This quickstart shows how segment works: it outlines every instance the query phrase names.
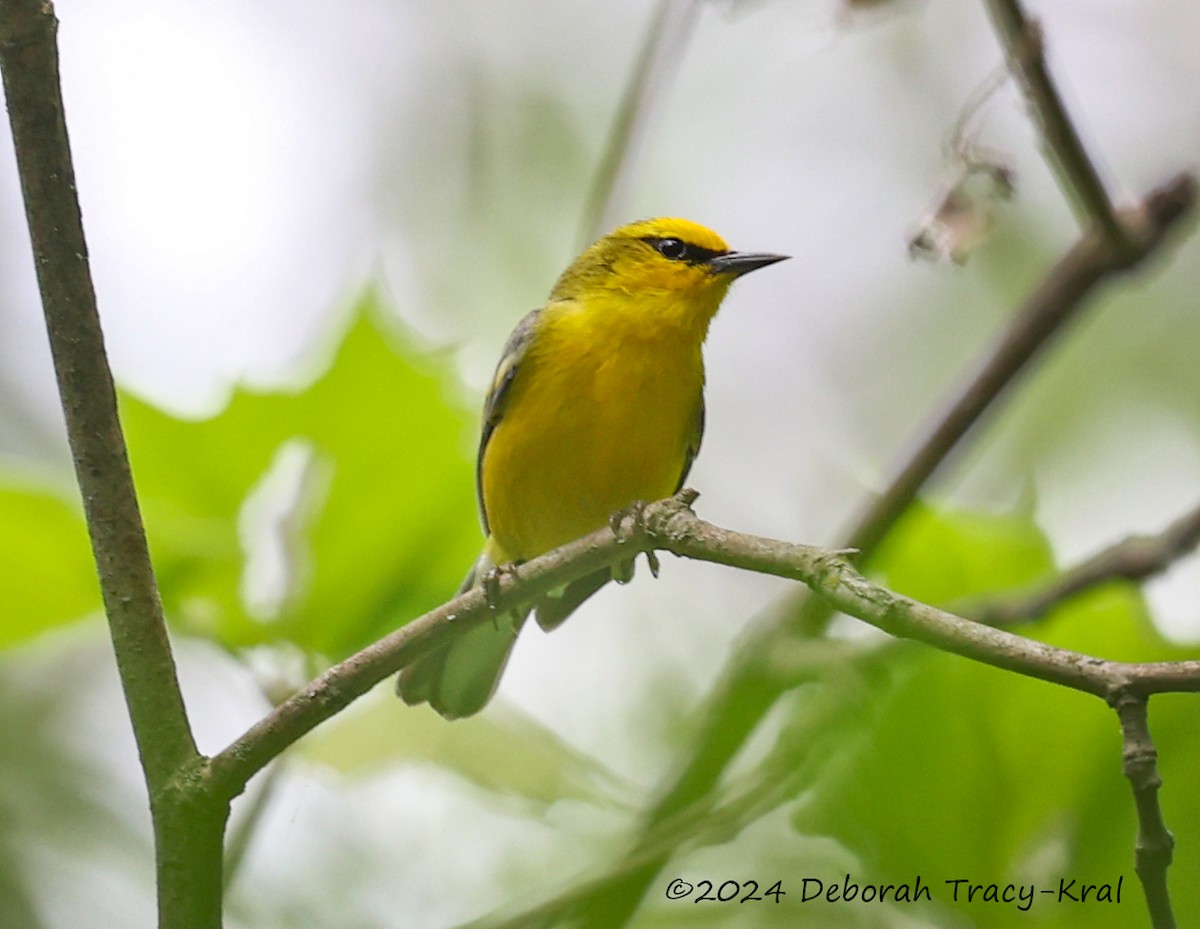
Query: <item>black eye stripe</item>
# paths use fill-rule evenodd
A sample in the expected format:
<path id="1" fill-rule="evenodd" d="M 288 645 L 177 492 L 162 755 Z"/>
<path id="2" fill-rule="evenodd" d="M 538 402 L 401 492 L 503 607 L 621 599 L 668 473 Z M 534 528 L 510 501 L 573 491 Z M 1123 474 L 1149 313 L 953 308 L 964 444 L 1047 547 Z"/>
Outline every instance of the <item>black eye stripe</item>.
<path id="1" fill-rule="evenodd" d="M 660 237 L 648 236 L 641 239 L 663 256 L 671 260 L 677 260 L 693 265 L 704 264 L 719 256 L 727 254 L 727 251 L 704 248 L 684 241 L 674 237 Z"/>

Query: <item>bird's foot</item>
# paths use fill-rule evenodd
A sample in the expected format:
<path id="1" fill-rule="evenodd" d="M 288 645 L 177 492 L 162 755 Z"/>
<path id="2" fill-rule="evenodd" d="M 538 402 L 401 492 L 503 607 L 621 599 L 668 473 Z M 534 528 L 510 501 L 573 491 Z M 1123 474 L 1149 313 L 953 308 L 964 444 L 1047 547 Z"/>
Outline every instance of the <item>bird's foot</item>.
<path id="1" fill-rule="evenodd" d="M 647 504 L 642 500 L 635 500 L 626 507 L 614 512 L 609 519 L 609 526 L 619 541 L 626 541 L 636 538 L 644 527 L 644 514 Z"/>
<path id="2" fill-rule="evenodd" d="M 502 592 L 503 579 L 508 576 L 515 580 L 517 575 L 516 564 L 512 563 L 503 563 L 489 568 L 483 576 L 481 584 L 486 602 L 490 611 L 494 614 L 500 613 L 499 599 Z"/>
<path id="3" fill-rule="evenodd" d="M 641 500 L 636 500 L 628 506 L 612 514 L 609 521 L 610 527 L 619 542 L 638 540 L 643 536 L 645 528 L 645 511 L 647 503 Z M 649 569 L 655 578 L 659 577 L 660 563 L 654 550 L 650 549 L 645 552 Z M 619 583 L 626 583 L 633 577 L 632 560 L 628 563 L 628 569 L 620 573 L 614 572 L 614 579 Z"/>

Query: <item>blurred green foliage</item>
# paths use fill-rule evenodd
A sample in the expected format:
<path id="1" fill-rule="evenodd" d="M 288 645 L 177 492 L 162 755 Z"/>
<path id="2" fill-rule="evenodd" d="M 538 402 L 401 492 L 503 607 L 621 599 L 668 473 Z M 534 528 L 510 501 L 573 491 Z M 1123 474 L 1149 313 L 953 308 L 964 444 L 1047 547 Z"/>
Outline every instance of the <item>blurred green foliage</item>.
<path id="1" fill-rule="evenodd" d="M 966 915 L 972 925 L 1006 927 L 1020 920 L 1056 927 L 1143 925 L 1146 919 L 1140 888 L 1131 865 L 1137 826 L 1130 788 L 1121 771 L 1121 738 L 1115 715 L 1096 698 L 921 647 L 892 646 L 891 682 L 843 740 L 846 756 L 830 766 L 817 794 L 792 819 L 803 833 L 831 836 L 857 856 L 859 881 L 910 882 L 920 873 L 931 886 L 934 903 L 927 917 L 947 926 Z M 907 514 L 881 551 L 878 566 L 891 587 L 937 604 L 1022 585 L 1046 576 L 1053 567 L 1047 542 L 1023 514 L 940 513 L 920 504 Z M 1135 661 L 1176 660 L 1192 657 L 1191 651 L 1167 643 L 1151 625 L 1143 598 L 1134 585 L 1114 582 L 1065 604 L 1026 635 L 1092 655 Z M 1194 710 L 1184 699 L 1156 698 L 1151 719 L 1172 769 L 1164 802 L 1172 827 L 1190 833 L 1200 828 L 1200 767 L 1182 761 L 1175 753 L 1195 754 L 1165 734 L 1194 723 Z M 1123 875 L 1122 904 L 1074 904 L 1038 894 L 1028 915 L 1007 904 L 953 902 L 950 880 L 964 878 L 979 884 L 1031 884 L 1057 892 L 1060 879 L 1114 885 Z M 1182 925 L 1200 914 L 1196 894 L 1185 892 L 1174 898 Z M 1196 856 L 1180 850 L 1172 877 L 1195 872 Z"/>
<path id="2" fill-rule="evenodd" d="M 75 621 L 101 605 L 85 528 L 76 498 L 74 503 L 56 489 L 16 484 L 0 488 L 0 526 L 6 527 L 0 536 L 0 602 L 3 606 L 3 620 L 0 624 L 0 648 L 18 644 L 56 626 Z"/>
<path id="3" fill-rule="evenodd" d="M 560 800 L 578 800 L 632 812 L 639 794 L 635 787 L 589 756 L 577 750 L 532 719 L 502 702 L 486 713 L 450 725 L 427 706 L 402 709 L 390 691 L 376 694 L 296 746 L 301 757 L 348 775 L 365 776 L 398 764 L 416 761 L 431 763 L 452 771 L 469 782 L 499 796 L 510 795 L 534 803 L 541 812 Z"/>
<path id="4" fill-rule="evenodd" d="M 999 60 L 981 13 L 947 4 L 936 16 L 894 17 L 891 32 L 815 35 L 805 5 L 775 5 L 796 19 L 715 18 L 662 113 L 632 211 L 691 214 L 804 256 L 774 313 L 740 324 L 770 335 L 744 347 L 748 385 L 769 368 L 825 370 L 758 395 L 762 447 L 727 446 L 750 514 L 783 504 L 775 486 L 751 488 L 744 466 L 764 456 L 776 471 L 828 454 L 841 475 L 842 432 L 872 460 L 890 449 L 1037 281 L 1074 233 L 1036 154 L 1016 161 L 1022 187 L 1014 218 L 997 223 L 997 238 L 952 276 L 900 263 L 904 223 L 926 195 L 939 142 L 974 83 Z M 677 852 L 641 902 L 635 926 L 1146 926 L 1131 860 L 1136 828 L 1114 715 L 1097 700 L 914 645 L 873 638 L 803 643 L 789 660 L 825 670 L 781 699 L 697 816 L 666 836 Z M 216 642 L 233 657 L 260 643 L 292 643 L 318 666 L 345 656 L 450 595 L 479 547 L 470 457 L 477 411 L 464 408 L 449 362 L 385 321 L 373 294 L 347 314 L 340 340 L 307 382 L 285 391 L 235 390 L 223 412 L 204 420 L 178 419 L 126 393 L 121 405 L 162 595 L 174 632 Z M 612 772 L 634 753 L 604 732 L 605 757 L 594 758 L 498 701 L 484 716 L 452 725 L 376 692 L 310 735 L 288 757 L 230 898 L 230 927 L 445 925 L 500 902 L 515 913 L 628 865 L 627 845 L 668 766 L 636 784 Z M 356 17 L 385 38 L 386 58 L 416 64 L 378 96 L 356 82 L 340 109 L 368 104 L 379 140 L 347 132 L 339 171 L 369 149 L 371 209 L 386 214 L 402 268 L 388 284 L 423 330 L 466 344 L 465 357 L 485 367 L 519 308 L 532 307 L 577 245 L 577 212 L 634 38 L 632 8 L 545 6 L 524 20 L 517 6 L 384 4 L 403 15 L 383 28 L 372 16 Z M 1161 472 L 1187 482 L 1198 416 L 1194 260 L 1180 259 L 1172 276 L 1125 281 L 1040 367 L 953 470 L 999 497 L 1059 459 L 1067 487 L 1125 527 L 1128 499 L 1156 488 Z M 26 885 L 55 844 L 108 862 L 121 847 L 147 901 L 150 858 L 142 794 L 121 798 L 80 756 L 101 752 L 112 730 L 90 733 L 3 687 L 0 691 L 0 928 L 69 924 L 90 898 L 45 915 Z M 1086 111 L 1113 177 L 1133 191 L 1194 147 L 1190 98 L 1168 105 L 1190 49 L 1160 54 L 1109 16 L 1048 26 L 1057 65 L 1094 106 L 1102 94 L 1139 119 L 1118 131 L 1121 109 Z M 98 610 L 95 577 L 76 498 L 68 490 L 0 477 L 0 655 L 21 671 L 19 646 Z M 913 508 L 872 562 L 883 582 L 940 605 L 1033 583 L 1056 570 L 1047 539 L 1029 512 L 951 511 L 928 501 Z M 1200 754 L 1194 697 L 1162 696 L 1152 702 L 1167 824 L 1180 839 L 1169 878 L 1180 925 L 1200 923 Z M 1155 632 L 1137 589 L 1116 583 L 1067 605 L 1025 633 L 1092 654 L 1123 659 L 1193 657 Z M 943 881 L 1110 881 L 1124 875 L 1122 905 L 954 905 Z M 664 685 L 639 693 L 627 743 L 681 753 L 703 723 L 694 698 Z M 848 872 L 861 883 L 926 880 L 935 898 L 930 906 L 799 903 L 803 878 L 838 881 Z M 662 897 L 674 876 L 784 882 L 781 903 L 700 904 Z M 296 56 L 299 95 L 318 74 L 324 90 L 380 62 L 355 41 L 353 67 L 334 66 L 339 29 Z M 47 695 L 74 683 L 76 706 L 93 696 L 55 657 L 24 690 Z M 1139 481 L 1096 483 L 1108 448 L 1128 450 Z M 815 395 L 839 424 L 835 434 L 761 402 L 806 409 Z M 1020 136 L 1002 126 L 981 140 L 1015 149 L 1028 127 L 1014 104 Z M 289 203 L 316 191 L 351 210 L 335 183 L 286 190 Z M 799 477 L 796 495 L 840 497 L 825 481 Z M 272 74 L 270 44 L 248 40 L 257 70 Z M 1070 47 L 1118 69 L 1086 71 Z M 210 695 L 186 694 L 202 726 Z M 310 125 L 337 136 L 345 129 L 314 115 Z M 1038 478 L 1035 491 L 1053 504 L 1055 483 Z M 257 150 L 242 134 L 230 139 L 251 161 Z M 136 237 L 136 267 L 155 268 Z M 721 455 L 715 429 L 704 460 Z M 142 222 L 136 199 L 120 208 Z M 853 327 L 831 339 L 834 319 Z M 289 166 L 269 161 L 271 180 Z M 1180 443 L 1165 455 L 1163 432 Z"/>
<path id="5" fill-rule="evenodd" d="M 256 393 L 239 388 L 219 416 L 196 422 L 180 420 L 126 395 L 121 408 L 166 607 L 189 631 L 206 633 L 233 647 L 281 639 L 337 660 L 446 599 L 455 590 L 481 542 L 474 513 L 472 468 L 463 448 L 475 419 L 456 399 L 454 381 L 433 357 L 418 351 L 395 326 L 385 324 L 373 297 L 368 296 L 354 309 L 345 335 L 329 368 L 305 389 L 286 393 Z M 244 507 L 248 497 L 288 445 L 307 454 L 301 487 L 274 526 L 274 539 L 284 557 L 285 589 L 275 616 L 254 617 L 242 596 L 247 546 Z"/>
<path id="6" fill-rule="evenodd" d="M 1049 926 L 1121 926 L 1141 920 L 1141 898 L 1130 864 L 1136 818 L 1120 768 L 1120 739 L 1112 712 L 1092 698 L 919 647 L 886 641 L 851 658 L 838 649 L 811 653 L 829 672 L 783 701 L 777 738 L 768 750 L 721 781 L 708 816 L 673 826 L 667 842 L 680 850 L 671 871 L 688 874 L 693 862 L 736 862 L 741 875 L 779 878 L 797 896 L 806 875 L 833 881 L 848 869 L 859 882 L 910 882 L 919 874 L 932 889 L 934 903 L 913 908 L 806 903 L 816 925 L 890 925 L 906 915 L 942 925 L 1009 926 L 1016 918 L 1013 905 L 951 903 L 947 879 L 1056 886 L 1060 877 L 1103 883 L 1124 877 L 1122 905 L 1064 905 L 1037 900 L 1027 919 Z M 270 393 L 237 389 L 221 414 L 197 422 L 176 418 L 128 395 L 121 396 L 123 413 L 167 612 L 177 627 L 231 649 L 284 641 L 324 660 L 341 658 L 449 596 L 478 545 L 466 442 L 474 417 L 463 411 L 444 360 L 423 352 L 385 321 L 370 295 L 353 308 L 337 351 L 306 387 Z M 504 710 L 450 727 L 424 711 L 402 710 L 392 701 L 370 700 L 330 723 L 301 746 L 299 757 L 347 775 L 419 760 L 454 771 L 487 794 L 524 798 L 531 819 L 567 797 L 626 818 L 646 801 L 637 788 L 523 716 Z M 883 582 L 904 593 L 939 605 L 1017 588 L 1050 576 L 1056 570 L 1048 541 L 1024 508 L 1006 513 L 948 511 L 920 502 L 900 521 L 872 564 Z M 0 641 L 10 646 L 97 609 L 94 582 L 78 510 L 46 488 L 13 486 L 0 492 L 5 560 L 15 569 L 0 576 L 0 594 L 15 608 Z M 1101 656 L 1153 660 L 1183 657 L 1155 632 L 1137 589 L 1115 583 L 1066 605 L 1032 631 L 1050 641 Z M 1183 835 L 1200 834 L 1200 772 L 1187 700 L 1158 699 L 1152 721 L 1166 748 L 1168 821 Z M 255 548 L 266 545 L 281 560 L 275 595 L 258 604 L 247 593 Z M 652 899 L 637 920 L 640 925 L 700 925 L 715 915 Z M 736 925 L 791 925 L 799 896 L 787 905 L 738 910 Z M 1195 895 L 1176 895 L 1182 921 L 1200 917 Z M 1185 844 L 1173 873 L 1192 873 L 1199 862 Z M 296 465 L 291 482 L 272 478 L 289 454 Z M 592 862 L 591 878 L 602 878 L 609 864 Z"/>
<path id="7" fill-rule="evenodd" d="M 464 410 L 446 365 L 417 348 L 398 327 L 385 321 L 373 296 L 367 296 L 350 312 L 343 338 L 324 370 L 302 389 L 262 393 L 238 387 L 220 414 L 200 421 L 176 418 L 127 393 L 121 396 L 122 416 L 166 612 L 172 624 L 233 649 L 283 640 L 330 659 L 342 658 L 452 595 L 481 542 L 473 505 L 473 476 L 464 438 L 474 427 L 474 415 Z M 0 575 L 0 594 L 13 617 L 0 631 L 0 643 L 13 644 L 97 608 L 98 600 L 81 512 L 47 489 L 32 487 L 0 491 L 0 512 L 8 531 L 0 537 L 1 555 L 15 569 Z M 299 487 L 276 489 L 273 516 L 264 516 L 256 534 L 248 504 L 288 448 L 299 450 Z M 258 610 L 246 594 L 248 566 L 258 545 L 274 548 L 277 561 L 276 597 Z"/>

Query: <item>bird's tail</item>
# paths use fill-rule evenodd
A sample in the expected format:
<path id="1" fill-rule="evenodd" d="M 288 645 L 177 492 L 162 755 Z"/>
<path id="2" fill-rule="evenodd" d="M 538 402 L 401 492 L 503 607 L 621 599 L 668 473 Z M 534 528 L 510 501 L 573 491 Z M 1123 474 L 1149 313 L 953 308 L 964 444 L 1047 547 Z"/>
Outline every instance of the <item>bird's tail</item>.
<path id="1" fill-rule="evenodd" d="M 496 689 L 518 634 L 530 610 L 503 614 L 451 639 L 448 643 L 422 656 L 399 672 L 396 688 L 398 694 L 409 706 L 427 702 L 444 718 L 453 719 L 474 715 L 488 703 Z M 610 580 L 627 581 L 632 575 L 632 562 L 584 576 L 534 604 L 539 626 L 548 631 L 557 627 L 588 598 Z M 496 566 L 496 561 L 486 547 L 460 587 L 460 594 L 481 583 L 486 574 Z"/>
<path id="2" fill-rule="evenodd" d="M 474 715 L 485 706 L 495 691 L 518 633 L 525 619 L 525 614 L 505 614 L 456 636 L 446 644 L 419 658 L 400 672 L 396 686 L 397 694 L 410 706 L 426 702 L 444 718 L 453 719 Z M 460 588 L 460 594 L 481 583 L 485 574 L 495 566 L 486 550 L 475 563 Z"/>
<path id="3" fill-rule="evenodd" d="M 550 631 L 562 624 L 584 601 L 590 597 L 612 578 L 612 573 L 608 568 L 573 581 L 535 604 L 537 624 L 545 631 Z"/>
<path id="4" fill-rule="evenodd" d="M 397 680 L 397 693 L 406 703 L 413 705 L 426 702 L 446 719 L 456 719 L 476 714 L 485 706 L 495 691 L 519 630 L 510 616 L 501 616 L 493 623 L 484 623 L 455 638 L 446 645 L 421 657 L 402 670 Z"/>

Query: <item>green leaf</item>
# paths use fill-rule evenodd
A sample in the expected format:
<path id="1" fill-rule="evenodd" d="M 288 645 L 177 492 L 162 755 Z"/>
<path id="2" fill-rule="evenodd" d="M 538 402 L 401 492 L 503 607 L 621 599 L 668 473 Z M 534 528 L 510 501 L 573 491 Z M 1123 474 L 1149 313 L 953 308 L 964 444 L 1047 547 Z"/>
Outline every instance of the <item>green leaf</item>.
<path id="1" fill-rule="evenodd" d="M 975 595 L 1021 586 L 1050 574 L 1054 566 L 1051 548 L 1043 533 L 1026 514 L 936 510 L 921 501 L 915 502 L 889 535 L 871 563 L 884 577 L 888 587 L 922 602 L 937 604 Z"/>
<path id="2" fill-rule="evenodd" d="M 0 648 L 15 645 L 53 627 L 73 621 L 100 607 L 99 583 L 90 551 L 86 527 L 78 504 L 47 488 L 0 488 L 0 545 L 0 599 L 4 612 L 0 627 Z"/>
<path id="3" fill-rule="evenodd" d="M 304 389 L 267 393 L 239 387 L 222 413 L 201 421 L 181 420 L 125 393 L 121 396 L 122 412 L 166 608 L 174 622 L 233 647 L 284 639 L 332 658 L 342 657 L 451 596 L 481 543 L 474 507 L 473 480 L 466 439 L 476 420 L 458 401 L 447 358 L 419 351 L 406 334 L 384 326 L 373 297 L 366 297 L 352 315 L 344 338 L 327 368 Z M 245 568 L 249 517 L 262 501 L 263 485 L 290 483 L 294 491 L 268 532 L 284 551 L 285 587 L 273 612 L 247 608 Z"/>

